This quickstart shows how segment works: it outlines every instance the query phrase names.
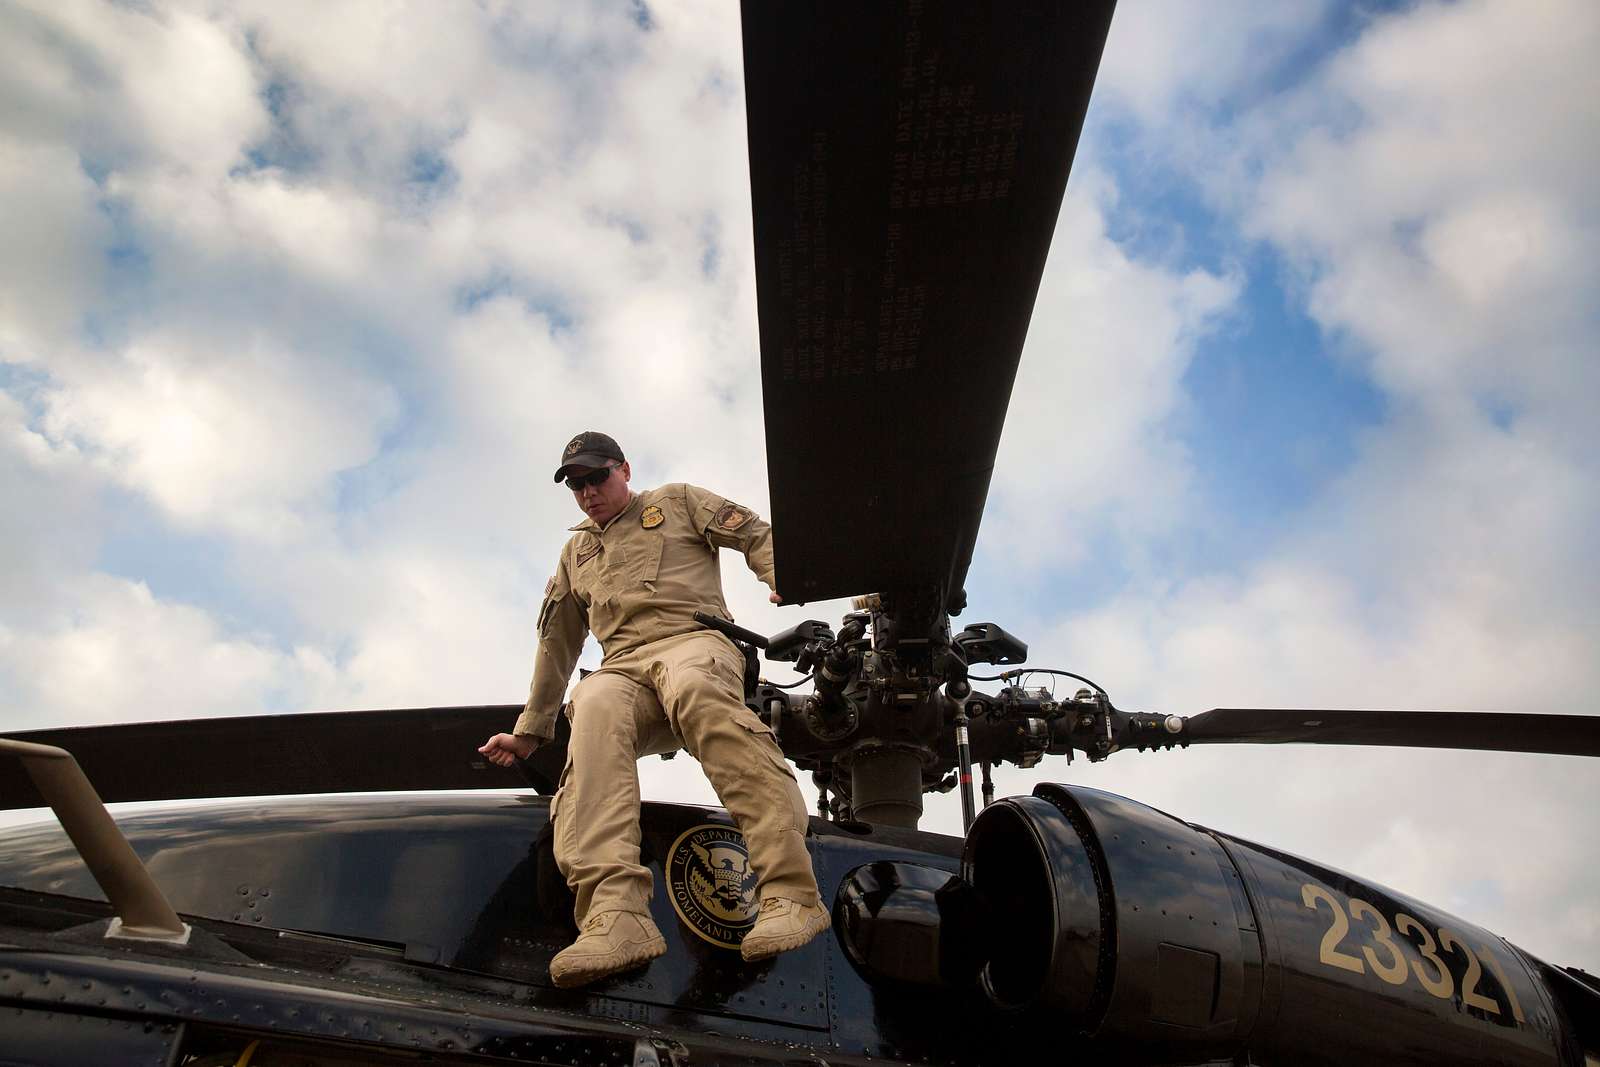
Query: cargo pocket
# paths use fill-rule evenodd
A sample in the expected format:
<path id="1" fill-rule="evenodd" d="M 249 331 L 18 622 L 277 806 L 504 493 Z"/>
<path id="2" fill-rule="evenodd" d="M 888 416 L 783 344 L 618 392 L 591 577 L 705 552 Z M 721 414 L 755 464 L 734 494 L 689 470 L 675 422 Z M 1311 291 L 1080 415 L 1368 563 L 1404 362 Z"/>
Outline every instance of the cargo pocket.
<path id="1" fill-rule="evenodd" d="M 537 632 L 541 639 L 546 637 L 556 606 L 571 593 L 571 586 L 566 577 L 564 565 L 548 582 L 538 617 Z"/>
<path id="2" fill-rule="evenodd" d="M 742 707 L 732 715 L 734 722 L 755 736 L 755 748 L 761 753 L 765 762 L 783 775 L 793 779 L 793 770 L 783 756 L 775 732 L 746 707 Z"/>
<path id="3" fill-rule="evenodd" d="M 550 809 L 550 820 L 554 823 L 563 798 L 571 768 L 570 758 L 564 766 L 558 781 L 558 787 L 551 800 Z"/>
<path id="4" fill-rule="evenodd" d="M 804 839 L 809 827 L 809 811 L 800 792 L 793 768 L 784 758 L 773 731 L 746 708 L 734 715 L 734 722 L 752 734 L 761 765 L 745 767 L 740 774 L 753 793 L 761 797 L 767 806 L 766 819 L 778 818 L 780 828 L 795 831 Z"/>
<path id="5" fill-rule="evenodd" d="M 744 700 L 745 658 L 731 640 L 717 632 L 713 637 L 719 647 L 709 655 L 707 670 L 712 676 L 722 680 L 731 686 L 730 691 L 739 702 Z M 771 732 L 757 718 L 756 723 Z M 722 614 L 714 610 L 707 614 Z"/>
<path id="6" fill-rule="evenodd" d="M 553 832 L 553 850 L 558 869 L 565 875 L 573 850 L 571 844 L 572 830 L 569 819 L 564 824 L 559 818 L 559 814 L 565 807 L 568 780 L 572 766 L 570 754 L 560 776 L 557 790 L 551 800 L 550 809 L 550 821 Z"/>

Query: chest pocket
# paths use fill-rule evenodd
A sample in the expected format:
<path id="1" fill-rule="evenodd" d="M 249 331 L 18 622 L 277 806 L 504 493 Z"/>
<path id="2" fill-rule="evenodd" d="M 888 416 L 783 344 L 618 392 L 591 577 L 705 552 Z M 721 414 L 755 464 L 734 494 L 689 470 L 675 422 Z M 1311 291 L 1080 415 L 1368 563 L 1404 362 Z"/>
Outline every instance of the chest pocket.
<path id="1" fill-rule="evenodd" d="M 604 569 L 608 552 L 601 546 L 599 539 L 591 536 L 577 546 L 572 571 L 572 586 L 585 604 L 602 603 L 609 599 L 608 585 L 605 579 Z"/>
<path id="2" fill-rule="evenodd" d="M 658 529 L 644 532 L 644 536 L 630 543 L 626 571 L 628 578 L 633 582 L 652 583 L 656 581 L 659 573 L 665 539 L 663 532 Z"/>

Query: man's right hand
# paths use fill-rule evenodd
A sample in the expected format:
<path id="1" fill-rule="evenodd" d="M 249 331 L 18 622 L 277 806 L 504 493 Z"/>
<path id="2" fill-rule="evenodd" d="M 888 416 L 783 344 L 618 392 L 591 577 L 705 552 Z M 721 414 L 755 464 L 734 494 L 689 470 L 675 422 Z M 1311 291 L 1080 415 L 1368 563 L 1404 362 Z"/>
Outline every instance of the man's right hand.
<path id="1" fill-rule="evenodd" d="M 511 767 L 516 759 L 526 759 L 538 748 L 543 739 L 529 735 L 516 735 L 501 733 L 491 737 L 478 751 L 492 762 L 503 767 Z"/>

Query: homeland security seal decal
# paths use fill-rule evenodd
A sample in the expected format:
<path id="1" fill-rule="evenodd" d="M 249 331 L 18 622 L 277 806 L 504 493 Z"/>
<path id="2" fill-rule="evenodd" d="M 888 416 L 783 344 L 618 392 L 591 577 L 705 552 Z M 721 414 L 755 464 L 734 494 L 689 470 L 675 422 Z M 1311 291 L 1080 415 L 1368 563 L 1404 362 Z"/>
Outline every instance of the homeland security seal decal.
<path id="1" fill-rule="evenodd" d="M 667 866 L 668 888 L 673 907 L 684 924 L 702 939 L 723 948 L 736 950 L 757 917 L 756 876 L 749 866 L 748 849 L 740 831 L 726 825 L 704 824 L 688 829 L 676 839 L 669 852 Z"/>

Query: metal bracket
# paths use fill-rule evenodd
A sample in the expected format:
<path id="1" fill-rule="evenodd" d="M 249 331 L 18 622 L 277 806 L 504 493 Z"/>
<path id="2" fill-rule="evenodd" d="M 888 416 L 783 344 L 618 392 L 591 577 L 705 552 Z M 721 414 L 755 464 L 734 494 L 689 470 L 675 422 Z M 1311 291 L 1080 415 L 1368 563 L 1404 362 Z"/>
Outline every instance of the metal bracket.
<path id="1" fill-rule="evenodd" d="M 0 738 L 0 754 L 17 757 L 52 810 L 116 913 L 105 934 L 108 939 L 156 942 L 180 947 L 188 945 L 192 928 L 181 921 L 121 832 L 72 755 L 62 748 Z"/>

